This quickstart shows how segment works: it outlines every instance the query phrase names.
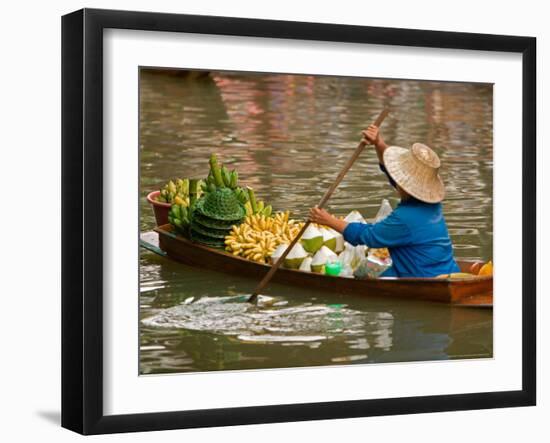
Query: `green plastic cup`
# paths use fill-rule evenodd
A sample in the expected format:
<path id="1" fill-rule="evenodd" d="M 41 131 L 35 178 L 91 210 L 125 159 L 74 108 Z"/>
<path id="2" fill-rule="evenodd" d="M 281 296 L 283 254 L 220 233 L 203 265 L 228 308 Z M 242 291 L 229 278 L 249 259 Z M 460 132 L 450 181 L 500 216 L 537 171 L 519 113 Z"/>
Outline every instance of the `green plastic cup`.
<path id="1" fill-rule="evenodd" d="M 326 275 L 337 276 L 340 274 L 341 270 L 341 263 L 338 261 L 334 262 L 328 263 L 325 264 L 325 273 Z"/>

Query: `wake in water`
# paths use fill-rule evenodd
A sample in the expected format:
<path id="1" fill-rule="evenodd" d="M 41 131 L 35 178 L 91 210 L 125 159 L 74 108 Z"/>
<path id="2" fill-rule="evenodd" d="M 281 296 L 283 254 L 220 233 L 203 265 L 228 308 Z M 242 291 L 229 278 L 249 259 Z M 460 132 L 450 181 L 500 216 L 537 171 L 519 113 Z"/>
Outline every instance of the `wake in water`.
<path id="1" fill-rule="evenodd" d="M 247 297 L 237 296 L 235 297 L 204 297 L 198 300 L 189 299 L 180 305 L 158 311 L 152 316 L 142 320 L 143 325 L 148 327 L 191 330 L 209 332 L 222 335 L 233 336 L 244 342 L 263 343 L 306 343 L 323 341 L 339 336 L 362 336 L 366 334 L 374 334 L 380 338 L 384 337 L 388 340 L 387 345 L 391 347 L 391 329 L 393 325 L 393 315 L 384 312 L 366 313 L 353 310 L 341 305 L 316 305 L 309 303 L 296 306 L 288 306 L 285 300 L 265 298 L 258 306 L 243 301 Z"/>

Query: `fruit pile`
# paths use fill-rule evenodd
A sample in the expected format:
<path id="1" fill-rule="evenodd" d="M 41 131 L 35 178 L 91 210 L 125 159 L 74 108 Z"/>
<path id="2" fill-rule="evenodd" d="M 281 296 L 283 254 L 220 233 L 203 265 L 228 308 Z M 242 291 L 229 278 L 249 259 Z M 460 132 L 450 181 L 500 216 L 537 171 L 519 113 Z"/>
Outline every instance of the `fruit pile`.
<path id="1" fill-rule="evenodd" d="M 210 165 L 210 169 L 207 177 L 201 185 L 201 189 L 205 193 L 213 192 L 221 188 L 228 188 L 236 192 L 235 193 L 240 195 L 242 189 L 238 185 L 238 172 L 234 170 L 230 172 L 224 165 L 220 166 L 216 154 L 212 154 L 209 161 Z M 245 200 L 240 202 L 244 204 Z"/>
<path id="2" fill-rule="evenodd" d="M 272 212 L 272 205 L 265 205 L 264 200 L 257 201 L 253 188 L 247 186 L 247 200 L 245 203 L 245 207 L 247 215 L 253 215 L 258 214 L 263 215 L 267 217 L 271 216 Z"/>
<path id="3" fill-rule="evenodd" d="M 171 180 L 161 189 L 156 201 L 166 203 L 182 205 L 187 207 L 190 203 L 190 179 L 186 178 L 183 179 L 179 178 L 174 180 L 176 181 Z M 200 179 L 197 183 L 198 187 L 196 192 L 198 197 L 200 197 L 202 185 Z"/>
<path id="4" fill-rule="evenodd" d="M 473 278 L 477 276 L 493 276 L 493 264 L 491 260 L 486 263 L 476 262 L 470 267 L 469 272 L 460 272 L 448 274 L 443 274 L 436 277 L 438 278 L 448 278 L 452 279 Z"/>
<path id="5" fill-rule="evenodd" d="M 253 188 L 249 187 L 244 188 L 238 185 L 238 173 L 235 169 L 230 172 L 224 165 L 220 165 L 216 155 L 212 154 L 210 158 L 210 170 L 208 176 L 201 185 L 201 189 L 205 193 L 213 192 L 221 188 L 229 188 L 234 192 L 241 204 L 245 206 L 247 215 L 262 214 L 266 216 L 270 216 L 272 212 L 272 207 L 266 204 L 262 201 L 257 200 Z"/>
<path id="6" fill-rule="evenodd" d="M 391 257 L 390 256 L 389 251 L 387 248 L 370 248 L 369 251 L 369 255 L 371 255 L 381 260 L 386 260 Z"/>
<path id="7" fill-rule="evenodd" d="M 178 194 L 173 198 L 173 202 L 168 215 L 169 222 L 175 227 L 176 231 L 183 235 L 187 235 L 189 226 L 191 221 L 191 214 L 197 200 L 201 194 L 200 185 L 201 180 L 195 179 L 183 179 L 183 188 L 179 188 L 185 190 L 185 194 Z M 174 183 L 170 181 L 167 186 L 171 187 L 170 183 Z"/>
<path id="8" fill-rule="evenodd" d="M 470 269 L 470 273 L 480 276 L 492 276 L 493 274 L 493 265 L 492 261 L 490 261 L 484 264 L 481 262 L 477 262 L 472 265 Z"/>
<path id="9" fill-rule="evenodd" d="M 170 209 L 168 216 L 169 223 L 174 226 L 177 232 L 181 234 L 186 235 L 190 222 L 190 211 L 188 205 L 178 204 L 173 204 Z"/>
<path id="10" fill-rule="evenodd" d="M 301 229 L 304 223 L 289 218 L 290 211 L 276 213 L 273 217 L 258 213 L 246 216 L 242 224 L 233 226 L 230 232 L 225 238 L 226 250 L 234 255 L 239 256 L 261 263 L 267 263 L 277 247 L 283 244 L 288 245 Z"/>
<path id="11" fill-rule="evenodd" d="M 219 163 L 216 155 L 212 154 L 209 161 L 210 168 L 206 180 L 181 179 L 169 182 L 161 191 L 159 201 L 172 203 L 168 217 L 177 232 L 198 243 L 217 248 L 225 248 L 225 238 L 230 232 L 232 228 L 240 225 L 246 215 L 270 218 L 272 211 L 271 206 L 257 200 L 253 189 L 249 187 L 245 188 L 240 187 L 238 181 L 238 173 L 234 170 L 230 172 L 227 168 Z"/>
<path id="12" fill-rule="evenodd" d="M 273 263 L 279 259 L 294 238 L 304 226 L 304 222 L 289 218 L 289 211 L 277 213 L 273 216 L 266 216 L 262 214 L 247 215 L 242 224 L 233 227 L 230 232 L 225 238 L 226 251 L 238 256 L 261 263 Z M 367 246 L 359 246 L 355 247 L 345 242 L 341 234 L 330 228 L 315 224 L 310 224 L 303 234 L 300 240 L 284 259 L 283 267 L 310 272 L 324 273 L 328 264 L 339 262 L 346 271 L 346 276 L 353 277 L 353 269 L 365 256 Z M 381 255 L 387 254 L 387 250 L 376 251 Z"/>

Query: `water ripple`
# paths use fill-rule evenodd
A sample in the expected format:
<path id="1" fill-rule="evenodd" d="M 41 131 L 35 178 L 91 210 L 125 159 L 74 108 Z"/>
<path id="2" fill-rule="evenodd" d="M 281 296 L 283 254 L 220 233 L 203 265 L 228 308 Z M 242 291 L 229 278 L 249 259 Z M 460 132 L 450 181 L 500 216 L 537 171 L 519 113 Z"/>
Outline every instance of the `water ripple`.
<path id="1" fill-rule="evenodd" d="M 336 336 L 352 337 L 357 335 L 366 340 L 365 335 L 390 337 L 394 317 L 389 313 L 379 313 L 359 312 L 341 305 L 334 306 L 307 304 L 288 307 L 272 307 L 268 309 L 258 309 L 255 305 L 240 301 L 238 297 L 205 297 L 192 303 L 186 303 L 158 311 L 152 316 L 142 319 L 142 323 L 147 327 L 201 331 L 236 337 L 245 342 L 270 343 L 308 342 L 332 339 Z"/>

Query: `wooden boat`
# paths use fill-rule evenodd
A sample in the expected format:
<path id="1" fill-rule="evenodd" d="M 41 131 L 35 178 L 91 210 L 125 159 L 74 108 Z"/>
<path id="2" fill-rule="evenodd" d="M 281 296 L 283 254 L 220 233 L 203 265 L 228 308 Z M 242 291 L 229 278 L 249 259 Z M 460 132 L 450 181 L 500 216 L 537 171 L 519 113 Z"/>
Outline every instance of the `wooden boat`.
<path id="1" fill-rule="evenodd" d="M 424 300 L 460 306 L 493 307 L 493 276 L 458 279 L 430 278 L 397 278 L 357 279 L 329 276 L 320 274 L 281 268 L 275 274 L 273 278 L 275 282 L 325 291 L 364 296 L 384 296 L 398 298 Z M 218 271 L 250 277 L 258 281 L 268 271 L 269 266 L 238 257 L 221 250 L 208 247 L 194 243 L 174 233 L 170 224 L 155 228 L 159 238 L 160 253 L 185 264 Z M 471 266 L 472 262 L 460 261 L 459 265 L 464 272 Z"/>

